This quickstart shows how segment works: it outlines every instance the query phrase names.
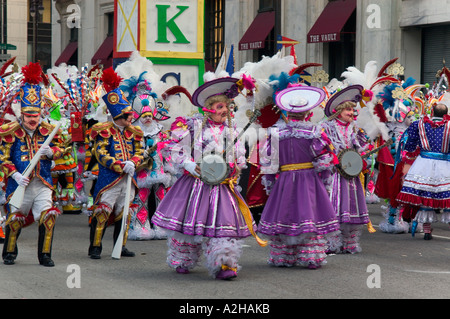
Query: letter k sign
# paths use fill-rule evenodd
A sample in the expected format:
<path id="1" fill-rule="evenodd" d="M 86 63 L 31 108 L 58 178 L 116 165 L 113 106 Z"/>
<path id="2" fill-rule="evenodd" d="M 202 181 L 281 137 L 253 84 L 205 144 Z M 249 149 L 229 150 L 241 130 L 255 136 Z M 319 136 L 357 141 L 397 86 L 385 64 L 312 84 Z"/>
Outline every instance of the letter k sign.
<path id="1" fill-rule="evenodd" d="M 167 11 L 172 6 L 168 5 L 156 5 L 158 14 L 158 37 L 156 41 L 158 43 L 168 43 L 170 42 L 167 37 L 167 29 L 169 29 L 172 33 L 176 39 L 173 43 L 184 44 L 190 43 L 183 34 L 178 26 L 174 21 L 190 7 L 188 6 L 177 6 L 179 12 L 169 20 L 167 18 Z"/>

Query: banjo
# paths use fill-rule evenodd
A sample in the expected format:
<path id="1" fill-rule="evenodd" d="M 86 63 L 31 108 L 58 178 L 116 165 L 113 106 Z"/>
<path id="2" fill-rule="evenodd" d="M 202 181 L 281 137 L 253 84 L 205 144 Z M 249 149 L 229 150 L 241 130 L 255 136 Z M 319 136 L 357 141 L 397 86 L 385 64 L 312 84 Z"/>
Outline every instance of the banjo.
<path id="1" fill-rule="evenodd" d="M 378 147 L 363 155 L 361 155 L 353 149 L 348 149 L 341 151 L 338 155 L 338 159 L 339 163 L 336 167 L 339 173 L 345 178 L 350 179 L 355 177 L 359 175 L 363 169 L 363 159 L 364 159 L 377 152 L 381 149 L 390 145 L 393 144 L 393 140 L 391 139 L 384 144 Z"/>
<path id="2" fill-rule="evenodd" d="M 228 176 L 230 172 L 230 167 L 227 162 L 225 158 L 226 154 L 232 149 L 245 132 L 251 125 L 261 114 L 260 110 L 255 110 L 252 116 L 247 124 L 244 128 L 229 147 L 220 154 L 208 154 L 202 157 L 202 161 L 199 165 L 201 172 L 200 179 L 205 183 L 211 185 L 217 185 L 223 182 Z"/>

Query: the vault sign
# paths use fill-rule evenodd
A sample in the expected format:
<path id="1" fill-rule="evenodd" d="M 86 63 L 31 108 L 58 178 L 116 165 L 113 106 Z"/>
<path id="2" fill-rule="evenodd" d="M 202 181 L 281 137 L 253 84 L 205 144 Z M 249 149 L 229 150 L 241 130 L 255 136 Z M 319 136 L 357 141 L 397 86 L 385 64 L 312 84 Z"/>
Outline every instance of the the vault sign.
<path id="1" fill-rule="evenodd" d="M 116 14 L 115 57 L 123 57 L 136 50 L 140 51 L 142 56 L 150 57 L 163 58 L 203 59 L 204 55 L 204 0 L 115 0 Z"/>

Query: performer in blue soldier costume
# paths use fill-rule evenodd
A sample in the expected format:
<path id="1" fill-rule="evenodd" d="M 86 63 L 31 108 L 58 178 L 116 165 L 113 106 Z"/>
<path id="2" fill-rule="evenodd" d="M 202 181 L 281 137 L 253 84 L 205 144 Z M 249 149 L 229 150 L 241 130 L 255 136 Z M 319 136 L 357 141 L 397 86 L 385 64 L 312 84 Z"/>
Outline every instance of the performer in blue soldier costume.
<path id="1" fill-rule="evenodd" d="M 23 227 L 28 226 L 33 219 L 39 223 L 38 252 L 39 263 L 44 266 L 51 267 L 55 265 L 51 258 L 52 242 L 56 216 L 61 213 L 52 201 L 53 189 L 51 172 L 52 160 L 59 158 L 62 154 L 61 146 L 62 142 L 58 133 L 53 138 L 49 146 L 41 146 L 56 127 L 41 120 L 41 88 L 39 84 L 42 80 L 41 75 L 42 71 L 39 63 L 31 63 L 21 69 L 24 76 L 24 83 L 20 90 L 21 115 L 19 121 L 5 124 L 0 127 L 0 168 L 7 178 L 7 185 L 6 192 L 7 202 L 6 206 L 7 216 L 5 225 L 6 236 L 2 254 L 4 264 L 13 265 L 18 254 L 17 241 Z M 23 201 L 19 208 L 10 204 L 11 197 L 19 185 L 25 187 L 25 191 Z M 42 157 L 28 177 L 22 175 L 30 162 L 40 148 Z M 32 212 L 32 218 L 28 215 Z"/>
<path id="2" fill-rule="evenodd" d="M 95 124 L 92 128 L 91 137 L 94 142 L 93 151 L 99 163 L 99 172 L 93 195 L 94 199 L 94 210 L 91 222 L 89 256 L 93 259 L 99 259 L 102 251 L 102 237 L 111 217 L 114 225 L 114 242 L 116 242 L 122 226 L 122 216 L 125 200 L 133 201 L 137 187 L 135 171 L 136 167 L 140 165 L 143 159 L 143 133 L 141 129 L 132 125 L 132 109 L 119 87 L 122 78 L 110 67 L 103 72 L 102 80 L 104 87 L 108 93 L 102 96 L 113 120 L 109 122 Z M 133 175 L 130 198 L 125 199 L 127 174 Z M 125 248 L 127 234 L 125 234 L 121 256 L 133 257 L 134 253 Z M 127 229 L 129 225 L 129 217 Z"/>
<path id="3" fill-rule="evenodd" d="M 424 239 L 427 240 L 432 239 L 432 234 L 431 224 L 438 221 L 437 215 L 435 210 L 443 210 L 441 217 L 441 221 L 445 223 L 450 223 L 450 117 L 448 114 L 448 108 L 444 103 L 439 103 L 432 107 L 432 118 L 425 117 L 411 124 L 406 132 L 408 137 L 404 149 L 403 161 L 407 164 L 412 164 L 409 170 L 404 170 L 406 174 L 401 191 L 397 197 L 397 201 L 420 208 L 414 220 L 415 223 L 423 223 Z"/>

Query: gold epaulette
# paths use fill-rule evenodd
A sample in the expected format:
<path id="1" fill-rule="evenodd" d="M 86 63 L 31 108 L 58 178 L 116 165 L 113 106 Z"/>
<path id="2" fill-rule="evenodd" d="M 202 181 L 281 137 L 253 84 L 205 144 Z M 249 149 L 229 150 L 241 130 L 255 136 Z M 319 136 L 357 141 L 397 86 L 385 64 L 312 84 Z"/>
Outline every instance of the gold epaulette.
<path id="1" fill-rule="evenodd" d="M 102 136 L 104 138 L 108 138 L 112 135 L 113 135 L 118 131 L 116 131 L 112 122 L 104 122 L 100 123 L 96 123 L 96 124 L 92 126 L 90 134 L 91 138 L 95 140 L 98 135 Z"/>
<path id="2" fill-rule="evenodd" d="M 11 123 L 6 123 L 0 126 L 0 138 L 2 142 L 11 143 L 15 142 L 15 137 L 22 138 L 25 136 L 25 132 L 21 126 L 18 122 L 9 122 Z"/>
<path id="3" fill-rule="evenodd" d="M 39 129 L 40 134 L 44 136 L 48 136 L 55 128 L 56 126 L 44 121 L 43 120 L 40 124 Z M 60 133 L 62 132 L 60 129 L 58 133 Z"/>
<path id="4" fill-rule="evenodd" d="M 143 132 L 139 126 L 135 126 L 131 125 L 130 126 L 125 128 L 124 134 L 127 139 L 134 139 L 138 141 L 141 141 L 143 138 Z"/>

